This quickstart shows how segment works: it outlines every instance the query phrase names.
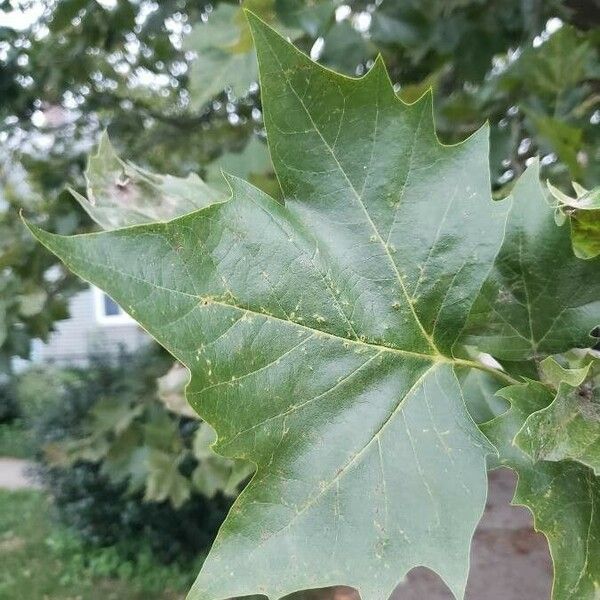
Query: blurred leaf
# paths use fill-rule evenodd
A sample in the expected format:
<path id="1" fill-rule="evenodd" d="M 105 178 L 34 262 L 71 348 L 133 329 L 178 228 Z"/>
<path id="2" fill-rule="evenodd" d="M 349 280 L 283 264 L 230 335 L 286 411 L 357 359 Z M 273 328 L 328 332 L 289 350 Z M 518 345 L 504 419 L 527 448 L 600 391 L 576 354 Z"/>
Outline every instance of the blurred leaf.
<path id="1" fill-rule="evenodd" d="M 254 467 L 247 461 L 236 459 L 227 459 L 214 453 L 211 447 L 216 442 L 216 434 L 213 428 L 206 423 L 202 423 L 195 436 L 193 446 L 194 455 L 200 462 L 191 476 L 196 489 L 208 497 L 212 497 L 219 491 L 228 496 L 235 496 L 239 493 L 241 484 L 247 480 L 254 471 Z"/>
<path id="2" fill-rule="evenodd" d="M 331 22 L 333 18 L 336 6 L 341 3 L 340 1 L 328 0 L 275 0 L 276 11 L 281 23 L 287 27 L 300 29 L 307 33 L 310 37 L 317 38 L 323 34 Z"/>
<path id="3" fill-rule="evenodd" d="M 238 97 L 245 95 L 248 91 L 251 84 L 258 81 L 258 69 L 250 32 L 243 12 L 244 8 L 252 10 L 268 22 L 272 22 L 276 19 L 275 8 L 275 0 L 246 0 L 244 6 L 219 3 L 209 16 L 207 23 L 198 23 L 186 40 L 186 48 L 197 53 L 197 57 L 191 65 L 189 77 L 189 88 L 192 108 L 199 110 L 227 87 Z M 294 35 L 290 30 L 288 34 Z"/>
<path id="4" fill-rule="evenodd" d="M 72 193 L 89 215 L 106 230 L 148 222 L 168 220 L 225 199 L 220 193 L 207 185 L 195 174 L 191 174 L 185 179 L 171 176 L 154 174 L 122 160 L 116 154 L 105 131 L 101 138 L 97 153 L 90 157 L 86 174 L 88 199 L 73 191 Z"/>
<path id="5" fill-rule="evenodd" d="M 538 114 L 532 111 L 526 113 L 538 132 L 540 137 L 548 143 L 551 150 L 557 153 L 569 169 L 572 178 L 580 178 L 582 174 L 583 168 L 579 161 L 579 152 L 582 147 L 583 132 L 580 128 L 571 125 L 559 119 Z"/>
<path id="6" fill-rule="evenodd" d="M 185 396 L 185 388 L 189 381 L 190 376 L 188 369 L 178 362 L 175 362 L 170 370 L 163 376 L 157 380 L 159 398 L 164 404 L 167 409 L 175 414 L 195 419 L 199 418 L 197 414 L 190 405 Z"/>
<path id="7" fill-rule="evenodd" d="M 93 436 L 97 436 L 108 433 L 112 433 L 119 435 L 125 431 L 130 425 L 143 411 L 143 405 L 137 404 L 132 407 L 124 398 L 110 397 L 100 399 L 90 411 L 90 431 Z"/>
<path id="8" fill-rule="evenodd" d="M 22 316 L 29 317 L 39 314 L 44 308 L 47 298 L 47 294 L 45 290 L 41 289 L 38 289 L 29 293 L 19 296 L 19 311 Z"/>
<path id="9" fill-rule="evenodd" d="M 356 67 L 375 54 L 374 48 L 370 47 L 368 42 L 364 38 L 348 21 L 345 20 L 333 25 L 323 37 L 324 45 L 320 61 L 330 67 L 352 75 L 354 75 Z"/>
<path id="10" fill-rule="evenodd" d="M 257 185 L 261 176 L 273 176 L 273 169 L 267 145 L 254 137 L 241 152 L 229 152 L 224 154 L 207 166 L 206 182 L 215 189 L 221 190 L 225 194 L 229 195 L 229 188 L 222 173 L 233 175 L 248 180 Z"/>
<path id="11" fill-rule="evenodd" d="M 190 498 L 191 492 L 190 481 L 184 477 L 179 470 L 179 456 L 166 453 L 159 450 L 153 449 L 148 452 L 148 462 L 149 466 L 148 475 L 146 482 L 145 499 L 148 501 L 161 502 L 169 500 L 176 509 L 180 507 Z"/>

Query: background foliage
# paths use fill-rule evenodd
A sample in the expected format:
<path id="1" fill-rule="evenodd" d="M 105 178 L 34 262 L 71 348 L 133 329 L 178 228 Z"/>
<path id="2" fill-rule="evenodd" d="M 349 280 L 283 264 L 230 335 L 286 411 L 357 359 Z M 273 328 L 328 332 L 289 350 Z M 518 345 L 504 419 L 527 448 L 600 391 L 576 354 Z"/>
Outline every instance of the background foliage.
<path id="1" fill-rule="evenodd" d="M 103 546 L 116 544 L 129 558 L 146 546 L 163 561 L 190 560 L 209 545 L 241 482 L 247 478 L 249 471 L 208 452 L 211 431 L 197 419 L 178 415 L 168 410 L 158 398 L 156 381 L 171 365 L 171 360 L 161 348 L 151 346 L 132 355 L 123 354 L 116 360 L 95 358 L 87 368 L 45 372 L 45 398 L 36 393 L 40 376 L 39 369 L 19 376 L 17 399 L 27 412 L 41 465 L 39 475 L 52 496 L 60 519 L 77 530 L 88 543 Z"/>
<path id="2" fill-rule="evenodd" d="M 49 230 L 67 234 L 90 226 L 87 219 L 63 191 L 65 184 L 82 186 L 85 158 L 107 126 L 117 149 L 126 148 L 126 157 L 155 170 L 184 176 L 193 171 L 221 185 L 220 166 L 248 177 L 274 193 L 264 162 L 251 164 L 264 137 L 250 36 L 238 5 L 222 1 L 212 4 L 179 0 L 156 3 L 145 0 L 60 0 L 30 1 L 4 0 L 0 8 L 17 27 L 0 26 L 0 119 L 2 206 L 0 220 L 0 359 L 6 372 L 11 356 L 28 356 L 31 338 L 46 338 L 55 320 L 66 316 L 66 300 L 80 285 L 24 233 L 17 214 L 23 207 Z M 565 187 L 570 178 L 591 189 L 599 184 L 599 139 L 598 30 L 600 11 L 596 0 L 409 1 L 403 2 L 252 0 L 248 6 L 288 33 L 297 45 L 325 64 L 350 74 L 362 74 L 381 51 L 402 99 L 413 101 L 430 85 L 434 87 L 438 132 L 446 142 L 461 140 L 489 118 L 492 128 L 491 167 L 496 187 L 502 187 L 520 173 L 532 155 L 541 154 L 544 174 Z M 26 16 L 16 22 L 10 18 L 16 8 Z"/>

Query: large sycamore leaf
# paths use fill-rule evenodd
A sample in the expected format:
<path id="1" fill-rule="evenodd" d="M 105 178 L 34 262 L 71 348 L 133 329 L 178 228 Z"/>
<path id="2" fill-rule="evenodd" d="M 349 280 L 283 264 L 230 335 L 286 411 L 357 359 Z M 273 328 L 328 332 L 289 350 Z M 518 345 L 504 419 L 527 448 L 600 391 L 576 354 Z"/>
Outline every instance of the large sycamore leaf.
<path id="1" fill-rule="evenodd" d="M 209 186 L 193 173 L 185 178 L 156 174 L 124 161 L 118 156 L 109 140 L 108 134 L 104 132 L 101 137 L 96 154 L 91 156 L 85 174 L 87 193 L 87 198 L 72 190 L 73 195 L 94 221 L 106 230 L 137 224 L 171 219 L 225 199 L 225 195 L 220 191 Z"/>
<path id="2" fill-rule="evenodd" d="M 582 260 L 573 254 L 569 226 L 556 227 L 554 209 L 546 199 L 539 181 L 539 164 L 535 163 L 518 179 L 513 192 L 513 204 L 507 227 L 506 237 L 492 274 L 475 306 L 464 341 L 475 346 L 499 359 L 515 360 L 536 359 L 545 355 L 560 353 L 575 347 L 592 347 L 595 342 L 590 333 L 600 322 L 600 257 L 589 260 Z"/>
<path id="3" fill-rule="evenodd" d="M 553 600 L 598 600 L 600 590 L 600 481 L 589 468 L 577 463 L 568 461 L 552 462 L 537 462 L 511 442 L 530 415 L 546 408 L 553 401 L 553 393 L 546 385 L 531 381 L 525 384 L 509 386 L 498 393 L 511 402 L 511 407 L 508 412 L 483 425 L 482 429 L 499 450 L 499 464 L 514 469 L 518 475 L 518 483 L 513 503 L 528 507 L 534 515 L 535 529 L 545 534 L 548 540 L 554 566 Z"/>
<path id="4" fill-rule="evenodd" d="M 563 370 L 564 374 L 563 378 L 558 384 L 557 393 L 550 405 L 530 415 L 515 439 L 516 443 L 534 459 L 539 460 L 559 461 L 569 459 L 580 462 L 593 469 L 596 475 L 600 475 L 600 363 L 597 358 L 592 358 L 586 368 Z"/>
<path id="5" fill-rule="evenodd" d="M 217 451 L 225 456 L 247 459 L 258 465 L 256 474 L 235 503 L 218 536 L 189 597 L 208 600 L 258 593 L 275 599 L 297 590 L 343 584 L 357 587 L 365 598 L 386 598 L 406 572 L 420 564 L 438 571 L 456 597 L 463 597 L 468 570 L 470 541 L 485 504 L 488 443 L 468 414 L 453 367 L 476 365 L 451 353 L 502 243 L 508 205 L 490 200 L 487 128 L 460 145 L 445 148 L 435 139 L 430 96 L 409 107 L 397 99 L 381 60 L 363 79 L 346 78 L 319 67 L 254 16 L 250 17 L 258 53 L 265 120 L 273 162 L 286 201 L 281 204 L 240 179 L 229 177 L 231 199 L 169 222 L 66 238 L 33 229 L 35 235 L 77 273 L 106 291 L 192 372 L 186 395 L 194 408 L 218 432 Z"/>

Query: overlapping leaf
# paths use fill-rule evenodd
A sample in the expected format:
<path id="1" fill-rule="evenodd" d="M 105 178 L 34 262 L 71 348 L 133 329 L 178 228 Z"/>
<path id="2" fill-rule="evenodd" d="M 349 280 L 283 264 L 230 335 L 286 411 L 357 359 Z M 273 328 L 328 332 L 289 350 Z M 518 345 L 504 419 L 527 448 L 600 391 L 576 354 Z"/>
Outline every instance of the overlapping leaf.
<path id="1" fill-rule="evenodd" d="M 553 600 L 597 600 L 599 591 L 600 571 L 600 510 L 600 481 L 589 468 L 577 463 L 568 461 L 552 462 L 536 462 L 511 442 L 530 416 L 547 408 L 553 400 L 553 392 L 547 387 L 537 381 L 505 388 L 498 393 L 511 402 L 511 409 L 503 415 L 483 425 L 482 429 L 500 452 L 499 464 L 514 469 L 518 474 L 518 484 L 513 502 L 526 506 L 532 511 L 536 529 L 544 533 L 548 540 L 554 565 Z"/>
<path id="2" fill-rule="evenodd" d="M 459 146 L 443 147 L 434 136 L 430 97 L 406 107 L 396 97 L 381 61 L 360 81 L 339 76 L 317 66 L 256 18 L 251 19 L 259 56 L 265 120 L 273 161 L 285 198 L 285 206 L 238 179 L 229 178 L 233 198 L 175 220 L 94 235 L 62 238 L 36 230 L 35 234 L 73 270 L 104 289 L 193 372 L 187 399 L 218 432 L 217 450 L 226 456 L 250 459 L 257 465 L 257 474 L 238 499 L 222 529 L 189 598 L 209 600 L 260 592 L 276 598 L 297 590 L 346 583 L 372 598 L 385 598 L 408 570 L 421 563 L 438 571 L 458 598 L 463 594 L 467 575 L 470 540 L 486 500 L 485 456 L 492 450 L 466 411 L 452 364 L 475 365 L 452 357 L 452 350 L 501 245 L 508 204 L 490 201 L 487 133 L 484 129 Z"/>
<path id="3" fill-rule="evenodd" d="M 72 190 L 74 196 L 93 219 L 106 230 L 147 222 L 167 220 L 203 207 L 225 198 L 221 192 L 208 186 L 197 175 L 192 174 L 185 178 L 154 174 L 120 159 L 114 150 L 106 132 L 101 137 L 97 153 L 90 158 L 85 175 L 87 184 L 87 199 Z"/>
<path id="4" fill-rule="evenodd" d="M 600 187 L 590 190 L 586 189 L 574 182 L 573 186 L 576 192 L 576 197 L 569 197 L 558 189 L 549 184 L 548 186 L 552 196 L 556 199 L 561 216 L 568 218 L 570 224 L 574 252 L 579 258 L 588 259 L 600 255 Z"/>
<path id="5" fill-rule="evenodd" d="M 546 200 L 539 182 L 539 167 L 537 163 L 527 169 L 515 186 L 513 207 L 507 225 L 506 237 L 492 273 L 476 303 L 464 341 L 475 346 L 499 359 L 524 360 L 562 352 L 575 347 L 589 347 L 595 344 L 590 332 L 600 323 L 600 258 L 584 261 L 573 255 L 569 227 L 557 227 L 554 218 L 554 209 Z"/>
<path id="6" fill-rule="evenodd" d="M 190 81 L 189 87 L 192 107 L 201 108 L 227 87 L 238 97 L 248 92 L 250 85 L 258 79 L 258 69 L 250 31 L 242 7 L 221 3 L 210 13 L 207 23 L 197 24 L 186 41 L 187 48 L 197 53 L 197 58 L 192 64 L 189 77 Z M 276 0 L 246 0 L 245 7 L 254 11 L 268 22 L 277 21 Z M 292 28 L 287 31 L 288 36 L 294 37 L 299 33 Z M 333 5 L 328 2 L 330 14 L 333 10 Z M 307 16 L 312 12 L 307 8 Z"/>
<path id="7" fill-rule="evenodd" d="M 597 360 L 592 359 L 587 368 L 571 370 L 564 375 L 570 379 L 559 381 L 555 398 L 549 406 L 530 415 L 514 440 L 524 451 L 537 460 L 543 459 L 551 461 L 570 460 L 578 461 L 592 469 L 596 475 L 600 474 L 600 407 L 599 370 Z"/>

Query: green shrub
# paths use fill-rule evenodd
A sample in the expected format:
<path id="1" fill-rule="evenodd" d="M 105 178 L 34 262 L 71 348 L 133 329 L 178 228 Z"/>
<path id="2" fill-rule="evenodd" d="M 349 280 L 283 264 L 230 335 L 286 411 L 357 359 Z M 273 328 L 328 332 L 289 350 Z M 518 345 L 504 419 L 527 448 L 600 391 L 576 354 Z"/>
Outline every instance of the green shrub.
<path id="1" fill-rule="evenodd" d="M 0 384 L 0 424 L 5 424 L 10 423 L 19 417 L 20 414 L 18 402 L 15 396 L 14 389 L 12 382 L 4 382 Z"/>
<path id="2" fill-rule="evenodd" d="M 156 380 L 172 366 L 172 359 L 155 344 L 133 354 L 122 353 L 116 360 L 93 356 L 89 368 L 44 375 L 40 381 L 51 380 L 60 382 L 59 400 L 39 401 L 31 421 L 41 463 L 40 475 L 51 493 L 59 520 L 76 529 L 87 543 L 97 546 L 116 546 L 122 556 L 136 557 L 143 548 L 150 549 L 157 558 L 165 562 L 190 559 L 209 546 L 237 491 L 236 485 L 249 474 L 246 467 L 211 454 L 208 448 L 211 438 L 208 426 L 196 419 L 171 412 L 158 400 Z M 30 392 L 40 385 L 24 378 L 20 384 Z"/>
<path id="3" fill-rule="evenodd" d="M 14 377 L 12 386 L 14 390 L 14 398 L 18 404 L 20 413 L 26 421 L 35 421 L 38 415 L 42 414 L 50 408 L 56 407 L 61 401 L 65 385 L 71 381 L 76 381 L 79 377 L 78 372 L 68 369 L 62 369 L 51 366 L 40 366 L 36 365 Z"/>

